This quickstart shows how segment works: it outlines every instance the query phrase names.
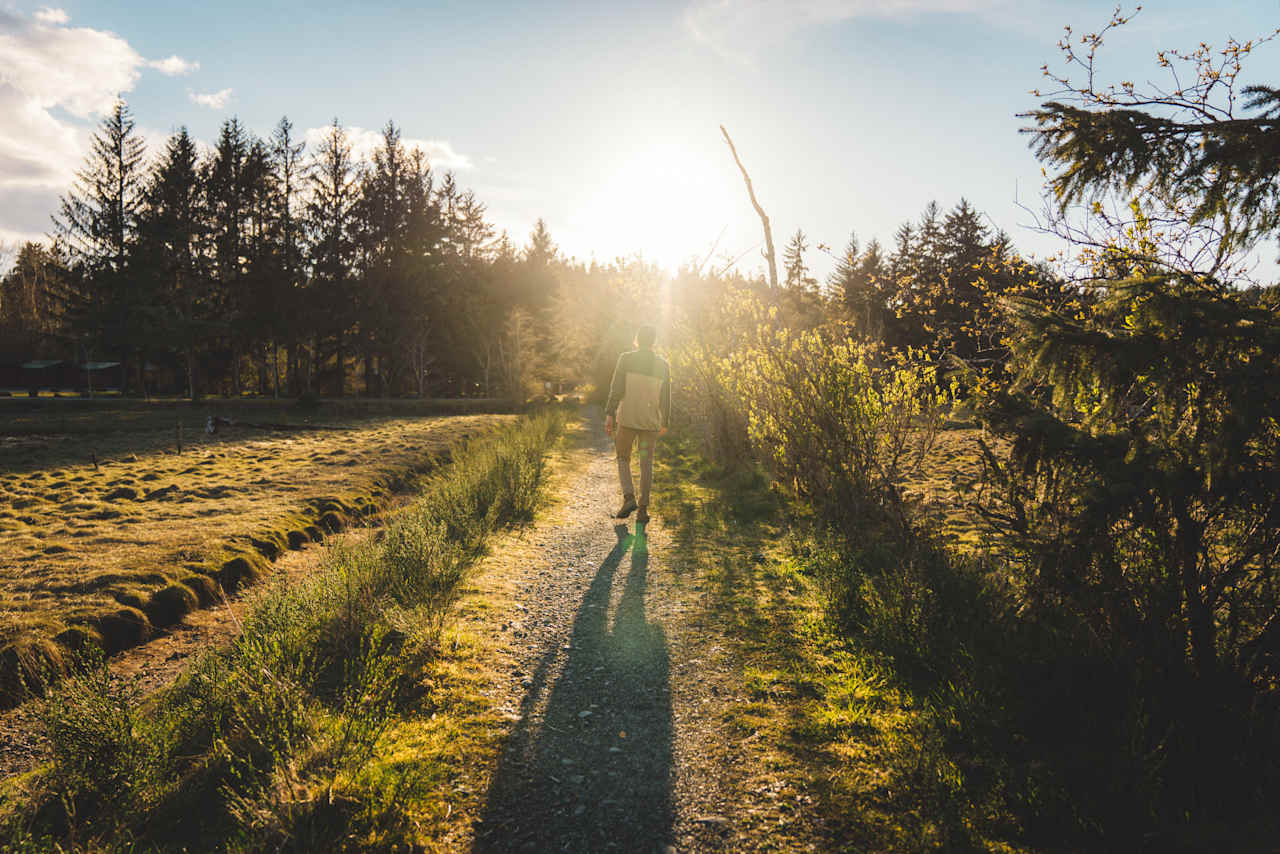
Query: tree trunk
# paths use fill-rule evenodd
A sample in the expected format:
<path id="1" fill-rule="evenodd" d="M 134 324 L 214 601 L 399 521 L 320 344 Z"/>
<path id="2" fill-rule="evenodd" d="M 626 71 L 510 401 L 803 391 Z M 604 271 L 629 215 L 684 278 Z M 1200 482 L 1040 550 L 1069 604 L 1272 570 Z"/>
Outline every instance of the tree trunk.
<path id="1" fill-rule="evenodd" d="M 1195 669 L 1202 679 L 1213 676 L 1217 669 L 1214 626 L 1212 610 L 1206 602 L 1200 581 L 1199 556 L 1204 526 L 1190 518 L 1190 514 L 1185 507 L 1176 507 L 1175 512 L 1176 527 L 1174 541 L 1181 578 L 1184 603 L 1186 608 L 1192 658 Z"/>
<path id="2" fill-rule="evenodd" d="M 345 362 L 343 342 L 343 335 L 340 331 L 337 336 L 336 356 L 337 370 L 337 393 L 339 397 L 345 397 Z"/>
<path id="3" fill-rule="evenodd" d="M 752 204 L 762 223 L 766 248 L 764 255 L 767 262 L 771 289 L 777 289 L 778 285 L 775 253 L 769 218 L 758 201 L 754 193 L 752 182 L 736 151 L 736 148 L 725 127 L 721 124 L 720 128 L 725 139 L 730 148 L 735 161 L 742 174 Z"/>
<path id="4" fill-rule="evenodd" d="M 273 338 L 271 345 L 271 355 L 273 382 L 273 397 L 278 400 L 280 396 L 280 382 L 279 361 L 278 342 Z"/>
<path id="5" fill-rule="evenodd" d="M 231 378 L 232 382 L 232 395 L 235 399 L 239 399 L 242 393 L 240 365 L 241 358 L 239 338 L 232 338 Z"/>
<path id="6" fill-rule="evenodd" d="M 200 394 L 197 385 L 194 349 L 189 345 L 185 350 L 186 371 L 187 375 L 188 391 L 190 398 L 193 403 L 200 399 Z"/>

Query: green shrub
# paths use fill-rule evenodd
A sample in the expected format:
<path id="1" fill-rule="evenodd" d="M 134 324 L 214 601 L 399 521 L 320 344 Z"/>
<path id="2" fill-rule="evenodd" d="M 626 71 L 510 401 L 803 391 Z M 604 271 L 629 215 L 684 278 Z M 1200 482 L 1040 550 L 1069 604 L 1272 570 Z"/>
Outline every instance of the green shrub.
<path id="1" fill-rule="evenodd" d="M 151 786 L 156 765 L 156 751 L 138 706 L 136 689 L 111 677 L 102 654 L 91 647 L 85 654 L 78 671 L 51 690 L 42 714 L 52 749 L 53 767 L 50 780 L 72 824 L 85 809 L 101 810 L 117 816 L 139 805 L 141 797 Z"/>

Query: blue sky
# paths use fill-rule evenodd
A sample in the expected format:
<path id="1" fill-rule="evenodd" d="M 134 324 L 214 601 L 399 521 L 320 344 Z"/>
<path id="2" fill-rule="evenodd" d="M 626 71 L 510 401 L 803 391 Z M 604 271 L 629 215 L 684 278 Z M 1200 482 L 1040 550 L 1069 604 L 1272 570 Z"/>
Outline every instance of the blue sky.
<path id="1" fill-rule="evenodd" d="M 266 0 L 183 5 L 160 2 L 9 3 L 0 0 L 0 241 L 41 234 L 101 109 L 121 90 L 146 134 L 157 141 L 180 125 L 211 141 L 221 120 L 234 114 L 263 136 L 284 113 L 304 132 L 338 118 L 350 128 L 376 131 L 390 118 L 488 204 L 491 218 L 521 243 L 536 217 L 543 216 L 566 254 L 603 260 L 639 252 L 668 265 L 707 251 L 723 231 L 716 255 L 745 255 L 744 269 L 759 268 L 759 226 L 717 127 L 723 122 L 733 134 L 781 242 L 797 228 L 838 251 L 851 231 L 888 242 L 895 228 L 934 198 L 946 209 L 964 195 L 1027 252 L 1046 255 L 1059 245 L 1023 227 L 1031 218 L 1015 201 L 1037 207 L 1042 179 L 1015 114 L 1035 106 L 1040 64 L 1058 60 L 1055 45 L 1066 23 L 1082 32 L 1104 24 L 1112 2 L 1009 2 L 1005 0 L 687 0 L 645 3 L 560 2 L 308 3 Z M 1280 25 L 1280 1 L 1222 4 L 1152 2 L 1106 47 L 1101 70 L 1106 80 L 1154 78 L 1156 49 L 1251 38 Z M 1280 45 L 1270 45 L 1251 57 L 1249 79 L 1277 82 Z M 811 265 L 825 273 L 831 261 L 814 252 Z"/>

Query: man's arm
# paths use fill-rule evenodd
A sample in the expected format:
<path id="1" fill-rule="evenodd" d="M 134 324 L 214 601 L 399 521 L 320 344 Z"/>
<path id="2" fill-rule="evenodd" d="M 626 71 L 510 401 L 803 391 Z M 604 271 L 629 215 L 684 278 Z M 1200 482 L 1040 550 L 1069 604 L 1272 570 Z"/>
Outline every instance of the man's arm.
<path id="1" fill-rule="evenodd" d="M 623 363 L 625 353 L 617 361 L 611 382 L 610 391 L 605 407 L 606 421 L 606 428 L 611 432 L 616 412 L 625 393 L 626 373 Z"/>
<path id="2" fill-rule="evenodd" d="M 669 365 L 665 369 L 665 378 L 661 388 L 659 408 L 662 416 L 662 430 L 665 432 L 670 427 L 671 405 L 671 381 Z"/>

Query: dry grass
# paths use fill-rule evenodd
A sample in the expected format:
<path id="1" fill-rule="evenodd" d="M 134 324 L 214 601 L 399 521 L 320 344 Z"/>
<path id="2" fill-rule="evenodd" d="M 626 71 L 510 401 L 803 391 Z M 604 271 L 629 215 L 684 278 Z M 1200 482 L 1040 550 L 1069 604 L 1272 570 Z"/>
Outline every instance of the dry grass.
<path id="1" fill-rule="evenodd" d="M 69 647 L 91 638 L 117 650 L 145 638 L 152 626 L 172 623 L 198 603 L 208 604 L 217 597 L 217 585 L 232 587 L 261 573 L 276 555 L 375 511 L 454 442 L 492 427 L 511 416 L 479 415 L 448 417 L 332 419 L 327 430 L 277 433 L 239 428 L 211 436 L 185 429 L 183 453 L 177 454 L 172 414 L 124 412 L 120 420 L 129 431 L 32 433 L 0 442 L 0 636 L 2 677 L 41 658 L 57 659 L 59 650 L 47 643 L 52 638 Z M 111 423 L 112 411 L 99 409 L 94 416 Z M 33 456 L 47 463 L 36 467 Z"/>

